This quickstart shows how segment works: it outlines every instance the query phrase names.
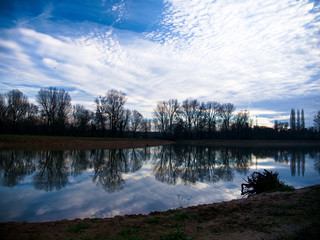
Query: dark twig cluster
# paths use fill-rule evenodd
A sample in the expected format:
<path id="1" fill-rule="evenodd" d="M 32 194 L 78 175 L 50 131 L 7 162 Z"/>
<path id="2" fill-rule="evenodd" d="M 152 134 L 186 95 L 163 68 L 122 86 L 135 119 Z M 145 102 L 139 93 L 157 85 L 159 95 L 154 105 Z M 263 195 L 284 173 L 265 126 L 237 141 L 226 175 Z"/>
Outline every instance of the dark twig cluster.
<path id="1" fill-rule="evenodd" d="M 283 182 L 278 179 L 279 172 L 274 173 L 265 169 L 263 173 L 257 172 L 252 173 L 250 177 L 248 175 L 247 180 L 243 179 L 246 183 L 241 184 L 241 195 L 245 195 L 250 196 L 264 192 L 280 191 L 284 191 L 293 190 L 293 187 L 287 185 Z"/>

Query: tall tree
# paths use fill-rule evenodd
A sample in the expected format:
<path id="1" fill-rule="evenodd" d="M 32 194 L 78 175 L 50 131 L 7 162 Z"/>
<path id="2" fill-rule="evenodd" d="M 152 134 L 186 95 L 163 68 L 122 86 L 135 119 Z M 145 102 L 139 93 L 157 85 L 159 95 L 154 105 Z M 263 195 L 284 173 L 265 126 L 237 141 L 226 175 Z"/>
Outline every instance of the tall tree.
<path id="1" fill-rule="evenodd" d="M 298 108 L 297 113 L 297 118 L 296 129 L 299 131 L 301 129 L 300 116 L 300 112 Z"/>
<path id="2" fill-rule="evenodd" d="M 147 134 L 151 131 L 152 125 L 152 121 L 151 119 L 143 118 L 142 120 L 141 129 L 144 133 L 145 137 L 147 137 Z"/>
<path id="3" fill-rule="evenodd" d="M 221 105 L 220 104 L 219 114 L 222 120 L 222 130 L 229 130 L 231 124 L 232 116 L 232 115 L 235 110 L 236 109 L 234 105 L 230 103 L 225 103 Z"/>
<path id="4" fill-rule="evenodd" d="M 198 100 L 189 98 L 189 99 L 184 100 L 182 104 L 181 109 L 179 112 L 180 116 L 185 124 L 185 127 L 187 131 L 188 135 L 192 136 L 192 133 L 195 128 L 197 124 L 199 113 L 199 108 L 200 102 L 199 104 Z"/>
<path id="5" fill-rule="evenodd" d="M 305 128 L 305 120 L 304 113 L 304 109 L 302 109 L 301 112 L 301 129 L 304 130 Z"/>
<path id="6" fill-rule="evenodd" d="M 72 113 L 74 122 L 73 120 L 74 127 L 81 133 L 87 128 L 89 122 L 92 118 L 92 112 L 84 107 L 83 105 L 77 104 L 73 106 L 73 109 Z"/>
<path id="7" fill-rule="evenodd" d="M 290 127 L 294 132 L 296 129 L 296 122 L 295 115 L 295 111 L 292 107 L 290 117 Z"/>
<path id="8" fill-rule="evenodd" d="M 66 121 L 68 120 L 68 116 L 72 109 L 71 104 L 71 98 L 68 92 L 62 89 L 58 90 L 55 88 L 50 87 L 49 89 L 41 89 L 38 93 L 36 97 L 37 101 L 39 104 L 42 115 L 46 120 L 49 127 L 53 130 L 59 128 L 61 129 L 65 127 Z"/>
<path id="9" fill-rule="evenodd" d="M 98 116 L 100 122 L 106 120 L 107 129 L 109 130 L 112 136 L 116 136 L 119 130 L 123 129 L 123 121 L 126 116 L 127 116 L 124 107 L 125 103 L 127 99 L 125 93 L 113 89 L 108 91 L 105 95 L 106 96 L 101 96 L 95 100 L 97 105 L 96 116 Z"/>
<path id="10" fill-rule="evenodd" d="M 7 102 L 6 107 L 4 104 L 0 104 L 4 106 L 0 107 L 2 108 L 4 107 L 3 113 L 8 120 L 15 126 L 19 123 L 25 122 L 25 121 L 34 119 L 38 111 L 38 107 L 33 104 L 29 103 L 27 96 L 26 96 L 20 91 L 16 89 L 10 91 L 5 95 L 7 100 Z"/>
<path id="11" fill-rule="evenodd" d="M 8 118 L 13 124 L 14 125 L 19 121 L 23 120 L 25 118 L 29 104 L 27 97 L 20 91 L 16 89 L 10 91 L 6 94 L 7 102 L 7 112 Z"/>
<path id="12" fill-rule="evenodd" d="M 5 102 L 5 98 L 3 94 L 0 93 L 0 127 L 2 123 L 6 118 L 7 112 L 7 107 Z"/>
<path id="13" fill-rule="evenodd" d="M 314 114 L 314 119 L 313 120 L 314 126 L 317 131 L 320 131 L 320 112 L 319 110 L 315 116 Z"/>
<path id="14" fill-rule="evenodd" d="M 213 101 L 208 101 L 206 104 L 205 113 L 207 120 L 209 137 L 213 136 L 212 135 L 212 132 L 216 131 L 216 126 L 218 121 L 219 111 L 221 104 L 217 102 Z"/>
<path id="15" fill-rule="evenodd" d="M 134 110 L 132 111 L 131 124 L 131 130 L 134 136 L 135 136 L 137 131 L 141 131 L 142 129 L 142 123 L 143 117 L 141 113 L 136 110 Z"/>
<path id="16" fill-rule="evenodd" d="M 123 111 L 122 112 L 119 120 L 118 127 L 119 136 L 122 136 L 126 130 L 127 131 L 129 128 L 129 123 L 131 116 L 131 111 L 128 109 L 127 109 Z"/>
<path id="17" fill-rule="evenodd" d="M 248 128 L 250 123 L 249 114 L 250 113 L 246 110 L 238 112 L 236 115 L 235 114 L 233 126 L 237 129 L 241 129 Z"/>
<path id="18" fill-rule="evenodd" d="M 153 113 L 156 124 L 156 126 L 160 132 L 166 136 L 172 136 L 174 131 L 174 125 L 177 121 L 178 115 L 179 104 L 177 99 L 169 99 L 171 100 L 158 102 L 158 103 Z"/>

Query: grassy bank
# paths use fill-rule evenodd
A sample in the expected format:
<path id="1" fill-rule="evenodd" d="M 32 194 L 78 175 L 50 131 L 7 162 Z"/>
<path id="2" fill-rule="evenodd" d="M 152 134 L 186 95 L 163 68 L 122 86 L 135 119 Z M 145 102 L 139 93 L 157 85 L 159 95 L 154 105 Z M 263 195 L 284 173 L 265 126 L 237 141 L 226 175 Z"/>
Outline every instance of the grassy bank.
<path id="1" fill-rule="evenodd" d="M 224 147 L 228 146 L 231 147 L 301 147 L 305 146 L 316 147 L 320 147 L 320 141 L 312 141 L 292 140 L 180 140 L 176 143 L 183 144 L 202 146 Z"/>
<path id="2" fill-rule="evenodd" d="M 164 145 L 173 143 L 173 142 L 164 140 L 152 139 L 121 138 L 102 138 L 80 137 L 47 136 L 23 135 L 0 135 L 0 148 L 21 149 L 88 149 L 111 148 L 136 148 L 140 147 L 153 146 Z"/>
<path id="3" fill-rule="evenodd" d="M 170 210 L 163 212 L 154 212 L 147 215 L 130 215 L 99 219 L 98 218 L 55 221 L 56 222 L 32 223 L 23 222 L 19 223 L 0 223 L 1 239 L 88 239 L 112 239 L 116 240 L 133 239 L 137 240 L 148 239 L 183 239 L 281 239 L 319 239 L 320 229 L 320 185 L 287 192 L 280 192 L 256 195 L 250 198 L 235 200 L 228 202 L 216 203 L 196 206 L 183 209 Z"/>
<path id="4" fill-rule="evenodd" d="M 51 136 L 20 135 L 19 135 L 0 135 L 0 148 L 30 148 L 37 149 L 35 148 L 46 149 L 86 149 L 109 148 L 129 148 L 164 145 L 175 143 L 201 146 L 224 147 L 305 147 L 303 146 L 312 147 L 320 147 L 320 141 L 283 141 L 261 140 L 181 140 L 173 142 L 168 140 L 150 139 L 124 138 L 109 138 L 75 137 Z"/>

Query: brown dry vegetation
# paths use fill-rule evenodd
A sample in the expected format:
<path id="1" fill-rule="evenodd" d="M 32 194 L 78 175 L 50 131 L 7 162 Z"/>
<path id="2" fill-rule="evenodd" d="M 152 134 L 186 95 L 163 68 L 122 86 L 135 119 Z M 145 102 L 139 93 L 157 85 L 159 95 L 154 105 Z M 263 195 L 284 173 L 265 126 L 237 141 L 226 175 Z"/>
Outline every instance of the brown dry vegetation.
<path id="1" fill-rule="evenodd" d="M 109 138 L 95 138 L 73 137 L 64 137 L 42 136 L 37 136 L 9 135 L 0 135 L 0 148 L 21 149 L 45 149 L 50 150 L 79 149 L 101 149 L 124 148 L 134 148 L 143 147 L 164 145 L 168 144 L 172 144 L 173 142 L 164 140 L 150 139 L 141 139 Z"/>
<path id="2" fill-rule="evenodd" d="M 320 141 L 294 140 L 289 140 L 285 141 L 279 140 L 184 140 L 179 143 L 186 144 L 204 146 L 227 147 L 320 147 Z"/>
<path id="3" fill-rule="evenodd" d="M 163 212 L 153 212 L 148 215 L 128 215 L 111 218 L 76 219 L 71 221 L 66 220 L 40 223 L 16 222 L 0 223 L 1 239 L 116 239 L 120 240 L 127 239 L 240 239 L 319 239 L 320 229 L 320 184 L 290 192 L 280 192 L 256 195 L 250 198 L 235 200 L 228 202 L 216 203 L 196 206 L 183 209 L 170 210 Z"/>

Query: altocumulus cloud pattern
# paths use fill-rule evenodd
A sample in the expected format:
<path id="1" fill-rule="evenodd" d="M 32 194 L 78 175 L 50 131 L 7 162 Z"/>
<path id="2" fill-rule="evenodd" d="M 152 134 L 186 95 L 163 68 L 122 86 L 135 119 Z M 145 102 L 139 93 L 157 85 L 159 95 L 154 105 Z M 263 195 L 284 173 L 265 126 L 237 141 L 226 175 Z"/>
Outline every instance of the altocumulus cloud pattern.
<path id="1" fill-rule="evenodd" d="M 129 108 L 135 108 L 149 118 L 157 101 L 176 98 L 180 101 L 190 97 L 203 101 L 211 100 L 234 103 L 238 110 L 248 109 L 252 117 L 258 116 L 261 124 L 272 125 L 273 120 L 288 120 L 291 108 L 304 108 L 307 126 L 312 125 L 312 117 L 320 107 L 320 35 L 319 30 L 320 10 L 319 1 L 267 0 L 263 1 L 247 0 L 242 1 L 230 0 L 219 1 L 205 0 L 124 0 L 46 1 L 32 0 L 27 2 L 20 0 L 5 0 L 0 2 L 0 88 L 2 93 L 17 88 L 33 101 L 38 89 L 52 86 L 66 89 L 70 94 L 74 103 L 80 103 L 89 108 L 94 109 L 94 98 L 113 88 L 127 93 Z"/>

